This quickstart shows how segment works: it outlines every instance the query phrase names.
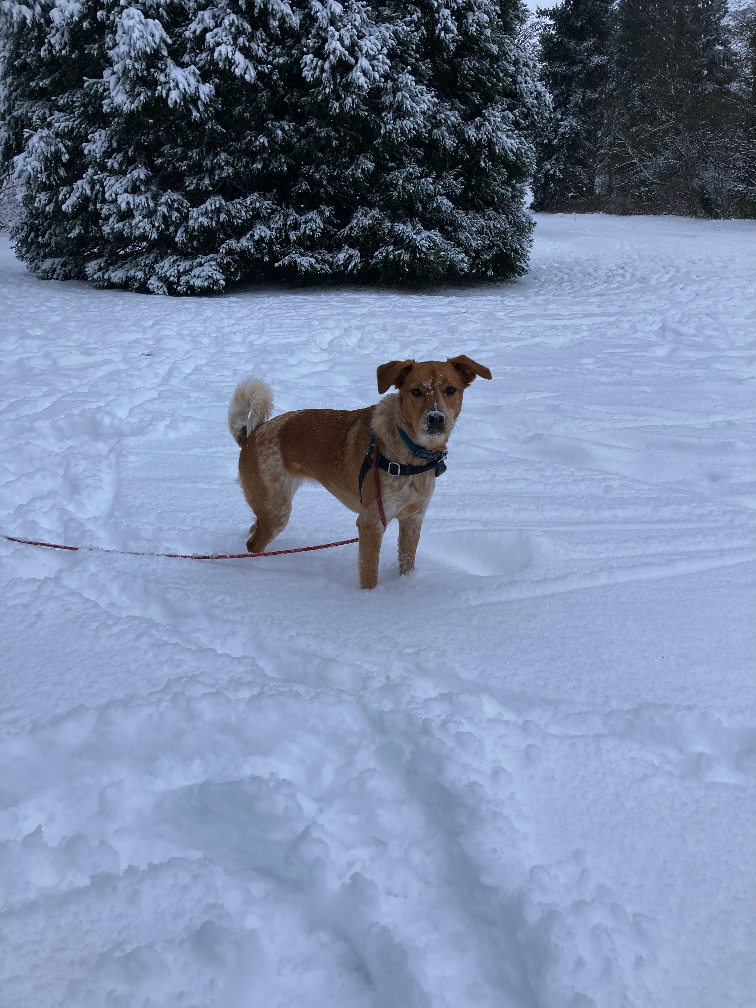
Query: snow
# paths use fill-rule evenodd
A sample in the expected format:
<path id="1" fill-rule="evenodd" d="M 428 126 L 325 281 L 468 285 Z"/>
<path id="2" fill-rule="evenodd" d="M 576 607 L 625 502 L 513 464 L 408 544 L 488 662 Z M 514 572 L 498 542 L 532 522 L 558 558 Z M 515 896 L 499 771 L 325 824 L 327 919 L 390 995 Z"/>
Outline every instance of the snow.
<path id="1" fill-rule="evenodd" d="M 3 245 L 2 530 L 10 535 L 103 548 L 74 554 L 2 542 L 3 701 L 0 722 L 0 883 L 4 1004 L 23 1006 L 291 1008 L 483 1008 L 748 1008 L 756 1003 L 754 977 L 753 596 L 756 585 L 753 331 L 756 229 L 753 222 L 561 215 L 539 217 L 531 273 L 519 281 L 423 295 L 371 290 L 286 291 L 260 287 L 204 298 L 153 297 L 33 279 Z M 378 589 L 358 591 L 355 546 L 283 557 L 211 562 L 126 556 L 104 550 L 242 553 L 251 515 L 234 480 L 237 452 L 225 422 L 236 382 L 253 373 L 274 389 L 276 411 L 308 407 L 356 408 L 376 401 L 375 367 L 392 358 L 442 359 L 462 352 L 491 368 L 495 380 L 471 385 L 424 526 L 416 573 L 398 579 L 394 524 L 387 532 Z M 318 486 L 303 486 L 278 549 L 353 537 L 355 517 Z"/>

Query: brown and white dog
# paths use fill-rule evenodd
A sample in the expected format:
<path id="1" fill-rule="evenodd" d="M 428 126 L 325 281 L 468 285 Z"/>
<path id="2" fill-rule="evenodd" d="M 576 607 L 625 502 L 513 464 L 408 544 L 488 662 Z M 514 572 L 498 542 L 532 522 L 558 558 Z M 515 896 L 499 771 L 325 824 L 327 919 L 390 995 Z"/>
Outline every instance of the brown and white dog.
<path id="1" fill-rule="evenodd" d="M 428 453 L 445 453 L 447 441 L 461 408 L 464 389 L 478 376 L 491 379 L 490 370 L 463 355 L 440 362 L 391 361 L 377 368 L 378 393 L 384 394 L 392 385 L 399 391 L 385 397 L 376 405 L 356 410 L 305 409 L 268 419 L 272 411 L 272 393 L 263 382 L 251 377 L 237 386 L 229 410 L 229 427 L 241 450 L 239 461 L 239 481 L 256 518 L 246 545 L 249 552 L 262 552 L 288 524 L 294 495 L 303 480 L 317 481 L 358 516 L 359 544 L 359 579 L 361 588 L 373 588 L 377 585 L 379 556 L 384 531 L 371 474 L 359 487 L 361 468 L 373 438 L 384 460 L 390 460 L 394 469 L 423 465 L 406 440 Z M 420 474 L 392 475 L 390 471 L 377 471 L 386 523 L 397 517 L 399 524 L 398 554 L 401 575 L 413 570 L 422 521 L 434 489 L 435 475 L 432 465 Z"/>

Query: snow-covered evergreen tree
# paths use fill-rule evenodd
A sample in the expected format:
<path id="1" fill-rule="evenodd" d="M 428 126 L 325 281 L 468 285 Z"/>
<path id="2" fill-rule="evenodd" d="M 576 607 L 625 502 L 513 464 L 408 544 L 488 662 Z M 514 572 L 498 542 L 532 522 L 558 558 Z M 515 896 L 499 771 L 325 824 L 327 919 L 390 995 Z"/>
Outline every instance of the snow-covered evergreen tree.
<path id="1" fill-rule="evenodd" d="M 547 22 L 541 35 L 543 77 L 553 97 L 553 109 L 550 121 L 537 146 L 537 170 L 533 183 L 533 209 L 552 211 L 592 210 L 601 208 L 604 187 L 600 136 L 605 115 L 612 51 L 612 0 L 566 0 L 561 6 L 539 11 L 539 17 Z"/>
<path id="2" fill-rule="evenodd" d="M 524 187 L 533 168 L 533 138 L 549 102 L 530 58 L 516 38 L 524 13 L 520 0 L 422 0 L 416 5 L 340 0 L 140 0 L 129 6 L 117 0 L 40 0 L 33 6 L 2 0 L 3 162 L 14 165 L 24 191 L 24 214 L 16 230 L 17 250 L 37 275 L 49 277 L 88 277 L 99 285 L 174 294 L 218 290 L 231 280 L 321 278 L 427 282 L 455 276 L 517 276 L 525 270 L 532 226 L 523 208 Z"/>
<path id="3" fill-rule="evenodd" d="M 71 214 L 70 201 L 76 184 L 86 170 L 85 148 L 93 120 L 97 118 L 99 103 L 86 81 L 100 76 L 105 54 L 97 46 L 82 5 L 44 0 L 29 5 L 3 0 L 0 10 L 2 28 L 0 62 L 0 175 L 16 167 L 15 181 L 21 192 L 22 214 L 16 229 L 17 253 L 44 275 L 83 276 L 83 265 L 78 265 L 79 258 L 89 248 L 87 213 Z"/>

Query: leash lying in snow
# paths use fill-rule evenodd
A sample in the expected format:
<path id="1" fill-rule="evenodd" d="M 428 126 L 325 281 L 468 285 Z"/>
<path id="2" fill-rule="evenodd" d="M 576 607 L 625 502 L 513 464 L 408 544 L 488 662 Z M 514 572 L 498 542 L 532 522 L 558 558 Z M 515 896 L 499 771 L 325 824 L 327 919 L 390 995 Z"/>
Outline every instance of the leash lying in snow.
<path id="1" fill-rule="evenodd" d="M 391 475 L 402 476 L 414 475 L 434 469 L 436 478 L 446 471 L 445 459 L 447 451 L 432 451 L 415 444 L 397 424 L 397 429 L 402 439 L 416 457 L 431 460 L 427 465 L 417 467 L 390 461 L 378 452 L 375 436 L 372 438 L 359 475 L 360 497 L 363 480 L 368 470 L 373 469 L 375 493 L 381 521 L 385 530 L 387 524 L 383 507 L 377 469 L 382 469 Z M 22 544 L 69 551 L 93 551 L 112 552 L 120 555 L 145 556 L 201 560 L 242 559 L 290 554 L 319 550 L 344 545 L 358 543 L 358 538 L 305 547 L 256 553 L 230 554 L 184 554 L 132 551 L 106 550 L 99 547 L 84 547 L 63 545 L 3 535 L 6 540 Z"/>
<path id="2" fill-rule="evenodd" d="M 359 542 L 358 538 L 312 546 L 282 550 L 257 553 L 229 554 L 215 554 L 211 555 L 162 553 L 113 550 L 106 550 L 99 547 L 87 547 L 71 546 L 31 540 L 5 535 L 2 537 L 10 541 L 28 545 L 71 551 L 100 551 L 117 553 L 121 555 L 147 556 L 201 560 L 241 559 L 280 555 L 319 550 Z"/>

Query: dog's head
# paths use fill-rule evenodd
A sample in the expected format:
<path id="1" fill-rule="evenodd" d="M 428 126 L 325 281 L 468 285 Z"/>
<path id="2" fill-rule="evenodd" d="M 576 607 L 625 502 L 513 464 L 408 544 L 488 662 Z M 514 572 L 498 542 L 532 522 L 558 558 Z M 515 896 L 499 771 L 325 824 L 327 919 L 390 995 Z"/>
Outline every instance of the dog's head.
<path id="1" fill-rule="evenodd" d="M 478 376 L 488 379 L 492 377 L 489 369 L 477 363 L 463 354 L 443 362 L 434 361 L 418 362 L 411 360 L 389 362 L 377 368 L 378 391 L 382 394 L 393 385 L 399 392 L 399 424 L 414 441 L 431 449 L 439 450 L 444 447 L 461 409 L 464 389 Z"/>

